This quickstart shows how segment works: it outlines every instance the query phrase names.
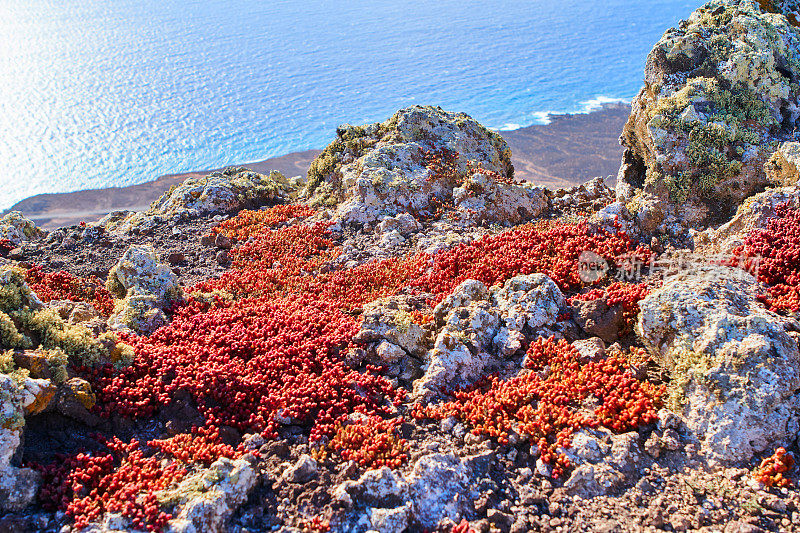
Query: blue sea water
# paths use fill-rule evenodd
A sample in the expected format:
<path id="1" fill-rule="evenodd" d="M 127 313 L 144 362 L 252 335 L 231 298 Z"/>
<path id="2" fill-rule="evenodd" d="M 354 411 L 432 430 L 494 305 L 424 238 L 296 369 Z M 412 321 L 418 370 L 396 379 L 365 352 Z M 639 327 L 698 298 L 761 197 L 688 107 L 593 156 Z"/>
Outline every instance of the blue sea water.
<path id="1" fill-rule="evenodd" d="M 665 30 L 703 3 L 698 0 L 438 0 L 282 0 L 0 0 L 0 210 L 33 194 L 136 184 L 167 174 L 259 160 L 297 150 L 326 146 L 340 123 L 358 124 L 387 119 L 398 108 L 419 102 L 468 113 L 491 128 L 508 129 L 543 122 L 549 112 L 586 112 L 602 102 L 631 99 L 641 86 L 646 53 Z"/>

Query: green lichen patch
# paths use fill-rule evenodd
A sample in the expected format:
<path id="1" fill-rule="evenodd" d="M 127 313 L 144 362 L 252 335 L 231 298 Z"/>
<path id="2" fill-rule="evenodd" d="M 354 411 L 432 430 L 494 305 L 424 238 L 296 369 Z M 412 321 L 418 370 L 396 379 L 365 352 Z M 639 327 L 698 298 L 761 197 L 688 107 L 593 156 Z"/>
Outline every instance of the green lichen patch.
<path id="1" fill-rule="evenodd" d="M 396 165 L 404 166 L 403 157 L 409 157 L 418 164 L 428 150 L 441 149 L 453 149 L 452 144 L 464 143 L 470 146 L 481 146 L 480 153 L 472 154 L 473 158 L 486 159 L 489 164 L 509 179 L 513 179 L 513 166 L 511 162 L 511 151 L 503 138 L 497 133 L 489 130 L 464 113 L 452 113 L 435 106 L 413 106 L 398 111 L 386 121 L 362 126 L 345 125 L 338 128 L 336 137 L 312 163 L 309 169 L 306 187 L 302 194 L 312 206 L 334 206 L 345 199 L 345 189 L 350 183 L 345 184 L 342 169 L 345 165 L 354 164 L 355 173 L 348 171 L 348 177 L 352 174 L 358 176 L 369 173 L 375 188 L 410 187 L 410 183 L 395 174 Z M 376 175 L 381 169 L 393 171 L 392 177 L 386 180 Z M 466 159 L 458 163 L 466 169 Z"/>
<path id="2" fill-rule="evenodd" d="M 669 353 L 668 357 L 671 380 L 669 384 L 666 405 L 671 409 L 678 412 L 682 411 L 685 401 L 685 396 L 688 388 L 692 382 L 701 383 L 706 383 L 708 374 L 714 366 L 710 357 L 706 354 L 700 353 L 687 348 L 673 348 Z"/>
<path id="3" fill-rule="evenodd" d="M 340 200 L 337 195 L 341 179 L 341 169 L 345 155 L 352 161 L 359 158 L 372 148 L 385 136 L 391 133 L 397 126 L 397 120 L 396 115 L 386 122 L 378 124 L 368 132 L 364 126 L 354 126 L 347 124 L 339 127 L 336 132 L 337 136 L 310 165 L 307 175 L 307 183 L 304 195 L 312 199 L 311 206 L 332 206 Z"/>
<path id="4" fill-rule="evenodd" d="M 634 103 L 632 115 L 623 133 L 623 143 L 628 149 L 625 180 L 636 189 L 642 188 L 666 203 L 665 215 L 674 215 L 689 226 L 698 228 L 724 221 L 745 198 L 762 190 L 770 183 L 763 166 L 775 150 L 773 146 L 789 139 L 800 124 L 795 108 L 800 92 L 800 32 L 786 17 L 798 7 L 796 1 L 741 1 L 711 0 L 678 25 L 665 33 L 648 56 L 645 88 Z M 724 216 L 719 214 L 719 205 L 726 206 Z"/>
<path id="5" fill-rule="evenodd" d="M 0 270 L 0 322 L 0 350 L 37 348 L 51 354 L 57 361 L 61 361 L 61 353 L 65 354 L 72 364 L 92 365 L 102 361 L 110 361 L 120 365 L 128 364 L 132 355 L 130 347 L 118 342 L 112 333 L 97 338 L 84 324 L 69 324 L 62 319 L 55 310 L 43 308 L 41 303 L 25 282 L 24 272 L 20 269 L 6 267 Z"/>

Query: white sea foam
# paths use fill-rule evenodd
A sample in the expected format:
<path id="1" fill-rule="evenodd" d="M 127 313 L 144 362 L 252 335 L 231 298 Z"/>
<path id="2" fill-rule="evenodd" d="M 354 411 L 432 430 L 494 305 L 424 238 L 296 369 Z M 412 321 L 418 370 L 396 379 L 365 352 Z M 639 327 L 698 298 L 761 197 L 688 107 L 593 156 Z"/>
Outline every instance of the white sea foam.
<path id="1" fill-rule="evenodd" d="M 619 98 L 604 96 L 603 95 L 581 102 L 580 103 L 580 113 L 588 113 L 596 111 L 607 105 L 614 104 L 629 104 L 632 100 L 629 98 Z"/>
<path id="2" fill-rule="evenodd" d="M 629 104 L 632 99 L 611 97 L 601 95 L 588 100 L 579 102 L 576 108 L 565 111 L 539 111 L 528 113 L 525 118 L 526 125 L 521 125 L 517 123 L 509 123 L 492 129 L 496 131 L 511 131 L 523 128 L 529 125 L 549 125 L 552 121 L 552 117 L 562 115 L 587 114 L 601 110 L 604 106 L 618 104 Z"/>

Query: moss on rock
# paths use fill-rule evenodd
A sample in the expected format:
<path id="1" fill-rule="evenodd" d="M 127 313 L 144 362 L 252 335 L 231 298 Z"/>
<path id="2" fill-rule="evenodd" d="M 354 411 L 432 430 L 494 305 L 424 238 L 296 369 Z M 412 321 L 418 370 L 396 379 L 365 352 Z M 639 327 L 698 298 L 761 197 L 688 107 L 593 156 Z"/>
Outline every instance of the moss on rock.
<path id="1" fill-rule="evenodd" d="M 648 200 L 640 203 L 662 202 L 664 217 L 673 217 L 689 227 L 701 228 L 732 216 L 736 206 L 747 197 L 764 189 L 770 183 L 763 166 L 779 143 L 791 137 L 800 117 L 800 34 L 787 18 L 787 5 L 795 2 L 769 2 L 770 9 L 752 0 L 712 0 L 694 12 L 689 19 L 666 32 L 649 54 L 645 74 L 645 86 L 633 103 L 631 116 L 623 132 L 622 141 L 627 150 L 618 180 Z M 628 202 L 631 193 L 624 190 Z"/>

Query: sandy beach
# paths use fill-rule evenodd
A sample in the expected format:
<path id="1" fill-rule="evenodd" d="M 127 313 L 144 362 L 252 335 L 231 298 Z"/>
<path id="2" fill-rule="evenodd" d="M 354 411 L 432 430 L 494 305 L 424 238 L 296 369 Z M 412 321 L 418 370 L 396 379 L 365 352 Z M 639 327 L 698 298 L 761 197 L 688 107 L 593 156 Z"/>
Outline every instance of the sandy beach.
<path id="1" fill-rule="evenodd" d="M 515 130 L 500 132 L 512 149 L 512 158 L 518 178 L 551 188 L 566 187 L 582 183 L 596 176 L 615 176 L 623 152 L 617 140 L 630 111 L 630 105 L 607 105 L 599 110 L 586 114 L 552 115 L 548 125 L 535 125 Z M 142 210 L 172 186 L 190 177 L 206 175 L 213 169 L 161 176 L 153 181 L 131 186 L 37 195 L 18 202 L 10 210 L 20 211 L 45 229 L 78 223 L 95 221 L 113 210 Z M 288 177 L 306 174 L 309 165 L 321 150 L 308 150 L 241 165 L 259 172 L 278 170 Z"/>

